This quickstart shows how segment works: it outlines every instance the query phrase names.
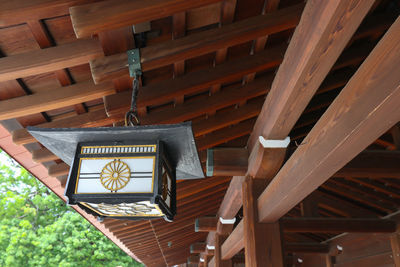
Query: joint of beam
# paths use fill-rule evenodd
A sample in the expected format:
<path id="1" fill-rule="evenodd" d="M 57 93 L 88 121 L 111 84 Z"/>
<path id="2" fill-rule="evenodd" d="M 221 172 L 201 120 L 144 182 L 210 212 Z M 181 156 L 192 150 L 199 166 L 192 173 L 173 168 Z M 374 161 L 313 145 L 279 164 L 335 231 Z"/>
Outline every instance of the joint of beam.
<path id="1" fill-rule="evenodd" d="M 225 219 L 221 217 L 220 216 L 219 221 L 223 224 L 234 224 L 236 222 L 236 218 L 230 219 Z"/>
<path id="2" fill-rule="evenodd" d="M 259 141 L 261 145 L 265 148 L 287 148 L 290 142 L 290 138 L 289 136 L 282 140 L 266 140 L 263 136 L 259 136 Z"/>

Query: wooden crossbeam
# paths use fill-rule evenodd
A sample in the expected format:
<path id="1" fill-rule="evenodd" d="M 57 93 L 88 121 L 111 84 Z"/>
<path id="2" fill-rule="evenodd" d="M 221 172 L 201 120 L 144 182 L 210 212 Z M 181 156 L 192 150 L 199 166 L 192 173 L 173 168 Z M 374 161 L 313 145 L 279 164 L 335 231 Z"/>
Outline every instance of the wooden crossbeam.
<path id="1" fill-rule="evenodd" d="M 400 178 L 400 151 L 366 151 L 361 153 L 352 160 L 341 169 L 333 175 L 336 177 L 346 177 L 361 178 L 365 177 L 370 178 L 379 178 L 383 177 L 388 178 Z"/>
<path id="2" fill-rule="evenodd" d="M 218 223 L 218 218 L 216 217 L 200 217 L 202 218 L 197 218 L 195 221 L 195 232 L 203 232 L 216 231 L 217 221 Z"/>
<path id="3" fill-rule="evenodd" d="M 398 104 L 400 100 L 400 69 L 395 67 L 400 64 L 400 35 L 396 34 L 400 31 L 400 18 L 398 18 L 357 71 L 346 86 L 332 104 L 277 175 L 260 197 L 258 201 L 260 220 L 267 222 L 275 221 L 281 217 L 342 167 L 371 143 L 384 133 L 400 120 L 400 108 Z"/>
<path id="4" fill-rule="evenodd" d="M 204 252 L 206 248 L 206 244 L 204 243 L 197 242 L 199 243 L 195 243 L 190 246 L 190 252 L 193 253 L 199 253 Z"/>
<path id="5" fill-rule="evenodd" d="M 221 1 L 222 0 L 203 0 L 199 1 L 171 0 L 162 1 L 152 0 L 144 2 L 139 0 L 130 1 L 128 0 L 108 0 L 95 3 L 71 7 L 70 10 L 71 19 L 75 33 L 78 38 L 87 37 L 93 34 L 104 31 L 132 25 L 157 19 L 167 17 L 180 12 Z"/>
<path id="6" fill-rule="evenodd" d="M 188 74 L 174 79 L 152 84 L 144 87 L 139 91 L 138 98 L 138 108 L 143 108 L 150 105 L 156 105 L 171 101 L 176 97 L 202 92 L 214 84 L 226 82 L 231 82 L 240 79 L 244 74 L 253 70 L 260 71 L 270 69 L 279 65 L 282 59 L 281 53 L 285 47 L 277 47 L 267 51 L 261 55 L 257 56 L 250 56 L 244 59 L 239 59 L 219 65 L 212 69 L 208 69 L 192 72 Z M 125 113 L 129 108 L 131 91 L 127 91 L 106 98 L 105 103 L 106 111 L 110 116 L 118 114 Z M 267 76 L 265 84 L 271 84 L 267 80 L 272 80 L 271 76 Z M 267 91 L 264 87 L 264 93 Z"/>
<path id="7" fill-rule="evenodd" d="M 142 70 L 146 71 L 168 65 L 184 60 L 206 54 L 227 47 L 250 41 L 258 37 L 267 35 L 293 28 L 297 25 L 304 4 L 299 5 L 279 10 L 275 12 L 229 24 L 220 28 L 205 31 L 155 45 L 146 47 L 140 50 L 141 56 Z M 127 60 L 127 53 L 123 53 L 94 60 L 90 62 L 93 78 L 96 83 L 128 75 Z"/>
<path id="8" fill-rule="evenodd" d="M 285 243 L 284 246 L 284 251 L 288 253 L 320 253 L 325 254 L 329 253 L 330 249 L 330 248 L 329 244 L 313 243 Z"/>
<path id="9" fill-rule="evenodd" d="M 69 14 L 69 7 L 74 5 L 78 5 L 92 1 L 93 0 L 32 0 L 34 1 L 17 0 L 9 1 L 5 0 L 0 1 L 0 5 L 2 9 L 0 13 L 0 27 L 5 27 L 24 23 L 28 21 L 45 19 L 46 18 L 57 17 Z"/>
<path id="10" fill-rule="evenodd" d="M 93 59 L 103 55 L 103 52 L 97 40 L 81 40 L 57 46 L 9 56 L 0 58 L 0 82 L 39 74 L 54 71 L 87 63 Z"/>
<path id="11" fill-rule="evenodd" d="M 374 2 L 373 0 L 350 2 L 342 0 L 333 2 L 308 1 L 299 24 L 294 33 L 282 63 L 278 70 L 271 89 L 268 95 L 249 140 L 248 146 L 251 150 L 249 165 L 253 168 L 248 172 L 261 174 L 256 170 L 261 168 L 262 160 L 258 159 L 264 155 L 259 152 L 258 137 L 262 136 L 266 139 L 276 139 L 281 140 L 287 137 L 298 119 L 330 70 Z"/>
<path id="12" fill-rule="evenodd" d="M 285 232 L 297 232 L 320 233 L 334 233 L 336 232 L 341 233 L 345 232 L 364 233 L 392 233 L 396 231 L 397 222 L 393 220 L 377 219 L 365 219 L 343 218 L 282 218 L 280 221 L 282 227 Z"/>
<path id="13" fill-rule="evenodd" d="M 271 223 L 259 223 L 258 217 L 257 198 L 263 190 L 268 182 L 266 179 L 254 179 L 248 176 L 243 184 L 243 220 L 242 218 L 244 233 L 243 237 L 245 252 L 245 261 L 248 266 L 253 266 L 284 267 L 282 246 L 283 242 L 281 232 L 281 227 L 279 222 Z"/>
<path id="14" fill-rule="evenodd" d="M 71 117 L 50 122 L 40 124 L 35 126 L 46 128 L 67 128 L 80 127 L 84 128 L 91 127 L 98 127 L 110 125 L 114 122 L 121 120 L 121 118 L 112 117 L 108 117 L 103 108 L 102 109 Z M 23 129 L 19 129 L 12 132 L 12 137 L 14 144 L 21 145 L 36 142 L 36 139 L 32 136 L 29 133 L 24 127 Z"/>
<path id="15" fill-rule="evenodd" d="M 362 152 L 332 176 L 337 177 L 373 178 L 379 178 L 383 177 L 392 178 L 400 178 L 400 152 L 398 151 L 389 151 L 385 150 L 369 151 L 367 150 Z M 207 158 L 208 166 L 213 168 L 215 176 L 232 176 L 236 175 L 238 176 L 246 174 L 247 168 L 248 150 L 244 148 L 219 148 L 213 150 L 213 158 Z M 234 160 L 231 159 L 234 154 Z"/>
<path id="16" fill-rule="evenodd" d="M 116 93 L 112 83 L 107 83 L 96 85 L 91 81 L 87 82 L 83 82 L 69 86 L 44 91 L 34 94 L 10 99 L 2 101 L 0 107 L 0 120 L 3 120 L 25 116 L 42 112 L 62 107 L 70 106 L 76 104 L 92 100 L 101 98 L 105 95 L 110 95 Z"/>

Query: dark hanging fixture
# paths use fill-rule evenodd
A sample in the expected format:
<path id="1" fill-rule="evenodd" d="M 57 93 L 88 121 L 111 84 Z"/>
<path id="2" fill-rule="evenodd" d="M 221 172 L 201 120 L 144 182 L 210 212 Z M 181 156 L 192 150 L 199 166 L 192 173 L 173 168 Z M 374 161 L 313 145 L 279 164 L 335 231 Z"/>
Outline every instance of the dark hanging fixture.
<path id="1" fill-rule="evenodd" d="M 176 179 L 191 179 L 204 178 L 196 147 L 190 122 L 171 125 L 159 125 L 139 126 L 139 121 L 136 111 L 136 98 L 139 85 L 139 76 L 141 75 L 139 49 L 128 50 L 128 60 L 130 75 L 134 77 L 131 107 L 125 117 L 125 127 L 77 128 L 45 129 L 47 128 L 28 127 L 28 131 L 42 144 L 66 163 L 71 166 L 65 192 L 68 205 L 78 205 L 89 213 L 99 216 L 99 218 L 108 217 L 124 219 L 147 219 L 164 217 L 167 221 L 171 221 L 176 213 Z"/>

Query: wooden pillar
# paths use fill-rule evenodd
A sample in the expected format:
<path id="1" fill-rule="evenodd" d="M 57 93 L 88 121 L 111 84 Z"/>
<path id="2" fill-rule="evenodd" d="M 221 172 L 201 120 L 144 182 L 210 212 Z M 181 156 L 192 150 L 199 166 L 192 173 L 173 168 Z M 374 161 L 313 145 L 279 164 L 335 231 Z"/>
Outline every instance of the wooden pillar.
<path id="1" fill-rule="evenodd" d="M 317 204 L 318 202 L 315 196 L 316 195 L 311 194 L 302 201 L 300 206 L 301 210 L 301 215 L 304 217 L 318 217 L 319 215 L 318 210 L 318 206 Z"/>
<path id="2" fill-rule="evenodd" d="M 281 232 L 279 222 L 271 223 L 259 223 L 258 216 L 257 199 L 260 194 L 265 188 L 268 182 L 267 180 L 261 179 L 252 179 L 251 177 L 247 177 L 243 185 L 243 202 L 244 242 L 246 266 L 256 267 L 254 266 L 267 267 L 283 267 L 283 258 L 281 236 Z"/>
<path id="3" fill-rule="evenodd" d="M 397 232 L 391 236 L 391 248 L 392 246 L 393 259 L 396 267 L 400 267 L 400 232 Z"/>
<path id="4" fill-rule="evenodd" d="M 215 244 L 214 257 L 215 267 L 232 267 L 232 263 L 231 259 L 227 260 L 222 260 L 221 257 L 221 247 L 226 238 L 226 237 L 216 234 L 215 239 Z"/>

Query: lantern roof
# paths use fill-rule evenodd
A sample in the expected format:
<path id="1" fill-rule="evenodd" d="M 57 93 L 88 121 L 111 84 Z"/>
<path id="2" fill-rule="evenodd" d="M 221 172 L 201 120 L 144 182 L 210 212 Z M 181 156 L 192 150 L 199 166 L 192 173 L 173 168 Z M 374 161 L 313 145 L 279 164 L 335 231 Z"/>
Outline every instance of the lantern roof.
<path id="1" fill-rule="evenodd" d="M 87 128 L 48 128 L 28 127 L 28 131 L 44 146 L 70 166 L 73 161 L 77 144 L 81 142 L 101 142 L 134 141 L 142 142 L 159 140 L 164 142 L 171 164 L 176 167 L 176 175 L 177 179 L 193 179 L 204 178 L 204 174 L 201 165 L 197 151 L 190 121 L 178 124 L 162 125 L 152 125 L 128 127 L 109 127 Z"/>

